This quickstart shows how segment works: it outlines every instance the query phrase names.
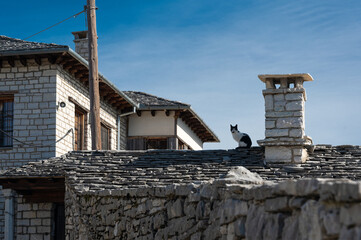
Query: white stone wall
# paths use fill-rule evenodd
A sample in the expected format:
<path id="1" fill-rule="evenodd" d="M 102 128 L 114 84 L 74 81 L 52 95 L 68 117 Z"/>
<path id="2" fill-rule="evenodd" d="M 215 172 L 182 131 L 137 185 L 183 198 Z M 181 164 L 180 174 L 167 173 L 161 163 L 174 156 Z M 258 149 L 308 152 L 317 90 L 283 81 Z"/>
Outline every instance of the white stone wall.
<path id="1" fill-rule="evenodd" d="M 305 91 L 302 87 L 302 89 L 268 89 L 264 91 L 265 98 L 266 120 L 265 124 L 266 128 L 265 134 L 266 138 L 271 138 L 275 140 L 280 142 L 289 141 L 293 142 L 296 141 L 304 136 L 304 111 Z"/>
<path id="2" fill-rule="evenodd" d="M 26 145 L 14 140 L 12 148 L 0 148 L 0 169 L 7 169 L 5 168 L 20 166 L 29 161 L 33 160 L 44 159 L 55 156 L 55 131 L 56 127 L 55 123 L 56 107 L 56 76 L 52 73 L 56 69 L 56 65 L 50 65 L 46 59 L 42 59 L 43 64 L 39 66 L 33 60 L 28 60 L 28 65 L 24 66 L 19 62 L 15 60 L 15 68 L 8 65 L 6 61 L 3 61 L 3 66 L 0 70 L 0 94 L 10 91 L 14 92 L 14 124 L 13 132 L 14 137 L 23 142 L 32 145 Z"/>
<path id="3" fill-rule="evenodd" d="M 89 110 L 89 100 L 88 89 L 72 76 L 57 65 L 50 65 L 44 57 L 40 66 L 32 60 L 28 60 L 28 65 L 24 66 L 19 62 L 15 60 L 16 66 L 12 67 L 3 60 L 3 66 L 0 70 L 0 93 L 14 92 L 14 137 L 22 142 L 30 144 L 26 145 L 15 140 L 14 139 L 12 148 L 0 148 L 0 169 L 6 169 L 10 167 L 16 167 L 25 164 L 26 162 L 58 156 L 72 150 L 72 134 L 70 134 L 63 140 L 56 144 L 54 142 L 65 135 L 69 129 L 74 128 L 75 104 L 69 101 L 69 97 L 73 98 L 83 107 Z M 117 146 L 117 113 L 111 106 L 101 101 L 101 118 L 107 125 L 111 126 L 111 149 L 115 150 Z M 125 119 L 121 119 L 121 147 L 125 150 L 126 138 L 125 126 L 126 122 Z M 86 136 L 88 149 L 91 145 L 90 129 L 88 120 L 88 135 Z M 66 102 L 66 108 L 57 107 L 58 103 L 62 101 Z"/>
<path id="4" fill-rule="evenodd" d="M 59 66 L 56 72 L 56 76 L 57 92 L 56 96 L 57 102 L 66 102 L 66 108 L 58 108 L 56 119 L 56 123 L 57 127 L 56 131 L 57 139 L 65 135 L 69 129 L 74 128 L 75 124 L 75 104 L 68 99 L 70 97 L 76 100 L 79 105 L 89 111 L 90 105 L 88 89 L 81 83 Z M 100 116 L 102 121 L 111 126 L 111 149 L 115 150 L 117 146 L 117 114 L 114 108 L 104 102 L 101 102 L 101 107 Z M 57 144 L 56 153 L 57 156 L 61 155 L 68 151 L 72 151 L 72 136 L 70 133 L 64 140 Z M 86 139 L 87 143 L 86 145 L 87 149 L 91 149 L 91 132 L 90 127 L 89 114 L 87 114 L 87 124 Z M 122 139 L 123 143 L 122 146 L 125 146 L 125 126 L 122 126 L 123 133 Z M 126 125 L 124 118 L 121 122 L 122 125 Z"/>

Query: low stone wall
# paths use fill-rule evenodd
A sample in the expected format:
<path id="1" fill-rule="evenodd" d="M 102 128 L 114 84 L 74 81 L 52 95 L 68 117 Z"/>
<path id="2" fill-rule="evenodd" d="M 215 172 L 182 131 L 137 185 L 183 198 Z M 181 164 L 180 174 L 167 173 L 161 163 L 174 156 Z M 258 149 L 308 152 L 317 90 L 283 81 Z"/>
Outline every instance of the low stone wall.
<path id="1" fill-rule="evenodd" d="M 108 190 L 90 193 L 76 193 L 67 186 L 66 197 L 66 232 L 68 239 L 216 239 L 361 239 L 361 182 L 344 180 L 316 179 L 304 179 L 302 180 L 290 180 L 279 183 L 267 183 L 260 185 L 252 185 L 230 184 L 223 180 L 217 180 L 212 183 L 183 185 L 171 185 L 164 187 L 140 187 L 136 189 Z"/>

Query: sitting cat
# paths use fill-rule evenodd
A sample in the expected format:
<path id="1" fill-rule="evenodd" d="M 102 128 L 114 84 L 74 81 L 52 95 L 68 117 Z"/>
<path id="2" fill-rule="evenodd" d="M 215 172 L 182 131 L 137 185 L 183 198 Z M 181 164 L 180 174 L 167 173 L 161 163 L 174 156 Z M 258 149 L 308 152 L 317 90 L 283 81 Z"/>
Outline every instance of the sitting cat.
<path id="1" fill-rule="evenodd" d="M 230 129 L 233 137 L 235 141 L 237 141 L 239 145 L 238 147 L 242 147 L 249 148 L 251 147 L 252 143 L 251 139 L 248 134 L 244 133 L 240 133 L 242 132 L 238 131 L 238 127 L 237 124 L 234 126 L 230 125 Z"/>

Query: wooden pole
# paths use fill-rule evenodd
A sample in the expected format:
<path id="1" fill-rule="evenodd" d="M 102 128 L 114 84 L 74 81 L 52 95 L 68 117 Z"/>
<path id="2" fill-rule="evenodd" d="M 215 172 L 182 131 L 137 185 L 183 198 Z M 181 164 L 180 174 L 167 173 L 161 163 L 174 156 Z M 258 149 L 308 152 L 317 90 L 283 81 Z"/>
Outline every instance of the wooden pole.
<path id="1" fill-rule="evenodd" d="M 89 42 L 88 40 L 89 56 L 89 83 L 90 105 L 90 112 L 91 130 L 92 150 L 101 150 L 101 137 L 100 114 L 100 107 L 99 86 L 98 63 L 97 41 L 96 20 L 96 16 L 95 12 L 96 8 L 95 4 L 95 0 L 87 0 L 87 8 L 88 30 L 88 34 Z"/>

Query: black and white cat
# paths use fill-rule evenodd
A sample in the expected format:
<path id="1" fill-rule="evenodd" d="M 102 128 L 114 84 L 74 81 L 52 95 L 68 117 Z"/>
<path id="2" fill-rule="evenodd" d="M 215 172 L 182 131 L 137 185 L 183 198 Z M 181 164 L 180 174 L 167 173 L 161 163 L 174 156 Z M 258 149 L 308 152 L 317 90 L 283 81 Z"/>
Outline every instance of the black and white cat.
<path id="1" fill-rule="evenodd" d="M 242 132 L 238 131 L 238 127 L 237 124 L 234 126 L 230 125 L 230 130 L 235 141 L 238 142 L 239 146 L 237 147 L 241 147 L 250 148 L 252 144 L 252 143 L 251 139 L 248 134 L 244 133 L 240 133 Z"/>

